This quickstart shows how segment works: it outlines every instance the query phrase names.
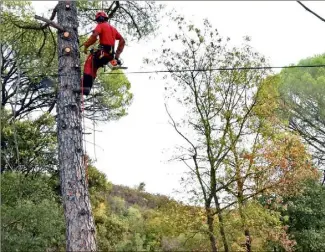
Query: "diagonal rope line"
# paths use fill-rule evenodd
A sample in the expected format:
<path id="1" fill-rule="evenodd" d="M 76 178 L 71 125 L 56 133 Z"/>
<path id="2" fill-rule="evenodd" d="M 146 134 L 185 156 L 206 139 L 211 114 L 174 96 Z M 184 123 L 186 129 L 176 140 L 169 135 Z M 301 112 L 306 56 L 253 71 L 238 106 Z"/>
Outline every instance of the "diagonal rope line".
<path id="1" fill-rule="evenodd" d="M 279 66 L 268 66 L 246 67 L 228 67 L 222 68 L 200 69 L 191 69 L 169 70 L 163 70 L 141 71 L 119 72 L 114 72 L 114 70 L 110 72 L 103 72 L 99 75 L 104 74 L 117 74 L 115 75 L 124 74 L 141 74 L 162 73 L 171 73 L 192 72 L 200 72 L 221 71 L 230 71 L 249 70 L 253 70 L 274 69 L 281 69 L 302 68 L 321 68 L 325 67 L 325 64 L 321 64 L 317 65 L 301 65 Z M 54 77 L 63 76 L 67 76 L 67 74 L 49 74 L 51 75 L 46 75 L 49 76 Z M 28 76 L 31 77 L 37 77 L 42 75 L 31 75 L 33 76 Z"/>
<path id="2" fill-rule="evenodd" d="M 321 20 L 325 22 L 325 19 L 313 11 L 303 4 L 302 5 L 301 1 L 297 1 L 297 3 L 301 5 L 304 9 L 311 13 L 315 16 Z"/>
<path id="3" fill-rule="evenodd" d="M 95 119 L 92 120 L 93 126 L 93 138 L 94 146 L 93 144 L 94 152 L 95 162 L 97 161 L 96 150 L 96 144 L 95 127 Z M 95 83 L 94 83 L 95 81 L 93 77 L 92 79 L 93 85 L 92 92 L 93 96 L 92 97 L 92 102 L 94 107 L 95 103 L 95 97 L 94 93 L 95 95 L 94 87 Z M 92 75 L 94 71 L 95 56 L 96 55 L 93 55 L 92 70 Z M 103 0 L 102 2 L 102 9 L 103 7 Z"/>
<path id="4" fill-rule="evenodd" d="M 321 64 L 319 65 L 302 65 L 282 66 L 269 66 L 245 67 L 229 67 L 221 68 L 201 69 L 190 69 L 170 70 L 162 70 L 144 71 L 122 72 L 114 72 L 100 73 L 103 74 L 139 74 L 160 73 L 171 73 L 192 72 L 200 72 L 221 71 L 228 71 L 249 70 L 255 70 L 274 69 L 278 69 L 299 68 L 318 68 L 325 67 L 325 64 Z"/>

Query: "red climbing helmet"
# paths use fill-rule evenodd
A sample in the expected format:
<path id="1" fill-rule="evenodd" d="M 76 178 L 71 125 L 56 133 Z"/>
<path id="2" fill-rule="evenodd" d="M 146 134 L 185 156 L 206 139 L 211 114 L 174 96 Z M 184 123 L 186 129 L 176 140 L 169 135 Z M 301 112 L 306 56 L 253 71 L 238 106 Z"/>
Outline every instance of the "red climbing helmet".
<path id="1" fill-rule="evenodd" d="M 103 11 L 99 11 L 101 12 L 97 12 L 95 18 L 96 21 L 101 21 L 108 20 L 108 15 Z"/>

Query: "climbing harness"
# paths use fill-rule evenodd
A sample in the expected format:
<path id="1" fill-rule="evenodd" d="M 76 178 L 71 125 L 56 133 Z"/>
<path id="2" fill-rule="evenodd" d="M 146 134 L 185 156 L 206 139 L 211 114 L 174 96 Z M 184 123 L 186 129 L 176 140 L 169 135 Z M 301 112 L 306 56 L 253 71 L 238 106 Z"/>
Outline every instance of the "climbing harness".
<path id="1" fill-rule="evenodd" d="M 81 77 L 81 110 L 82 122 L 82 126 L 83 150 L 83 164 L 85 171 L 85 178 L 87 186 L 88 184 L 88 161 L 86 145 L 86 134 L 85 129 L 86 131 L 85 120 L 85 113 L 84 115 L 85 106 L 84 104 L 85 102 L 83 94 L 84 94 L 84 88 L 83 77 Z"/>
<path id="2" fill-rule="evenodd" d="M 115 52 L 113 47 L 107 47 L 100 45 L 96 48 L 94 48 L 94 47 L 89 50 L 90 52 L 93 56 L 93 62 L 95 59 L 98 52 L 100 54 L 98 58 L 101 59 L 106 56 L 107 56 L 108 58 L 109 54 L 113 55 L 113 59 L 108 62 L 108 63 L 103 65 L 104 73 L 106 70 L 106 65 L 110 70 L 127 69 L 129 68 L 127 67 L 122 66 L 124 62 L 123 61 L 122 59 L 116 60 L 114 57 Z M 109 53 L 106 52 L 108 51 Z M 94 61 L 93 63 L 94 66 Z"/>

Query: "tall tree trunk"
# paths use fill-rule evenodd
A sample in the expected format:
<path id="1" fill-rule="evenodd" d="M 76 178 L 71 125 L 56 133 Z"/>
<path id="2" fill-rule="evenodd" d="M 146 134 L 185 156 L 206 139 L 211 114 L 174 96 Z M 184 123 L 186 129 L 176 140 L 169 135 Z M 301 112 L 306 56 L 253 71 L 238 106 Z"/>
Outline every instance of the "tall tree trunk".
<path id="1" fill-rule="evenodd" d="M 214 199 L 217 212 L 218 219 L 219 223 L 219 229 L 222 240 L 223 241 L 224 249 L 225 252 L 229 252 L 229 248 L 228 243 L 226 237 L 224 226 L 224 222 L 223 217 L 221 211 L 220 204 L 217 196 L 215 195 L 214 194 Z"/>
<path id="2" fill-rule="evenodd" d="M 251 252 L 251 238 L 249 230 L 246 226 L 244 232 L 245 236 L 246 240 L 245 239 L 246 252 Z"/>
<path id="3" fill-rule="evenodd" d="M 207 223 L 209 232 L 209 236 L 212 252 L 217 252 L 218 250 L 216 244 L 216 239 L 214 233 L 214 227 L 213 225 L 214 221 L 214 217 L 212 211 L 210 207 L 206 207 Z"/>
<path id="4" fill-rule="evenodd" d="M 68 39 L 64 38 L 62 32 L 58 32 L 59 87 L 57 105 L 58 148 L 60 176 L 62 195 L 66 225 L 66 251 L 96 251 L 95 229 L 89 197 L 88 186 L 85 179 L 85 172 L 83 160 L 81 113 L 80 101 L 79 94 L 74 93 L 73 90 L 80 87 L 80 81 L 81 77 L 80 68 L 80 60 L 78 34 L 78 26 L 76 1 L 59 1 L 57 8 L 57 16 L 58 22 L 69 34 Z M 70 52 L 65 51 L 66 48 L 70 48 Z"/>
<path id="5" fill-rule="evenodd" d="M 238 200 L 239 210 L 240 215 L 245 237 L 245 241 L 244 245 L 246 249 L 246 252 L 251 252 L 251 242 L 252 240 L 250 235 L 249 228 L 247 226 L 246 222 L 246 218 L 243 212 L 244 203 L 242 199 L 243 198 L 239 198 Z"/>
<path id="6" fill-rule="evenodd" d="M 237 197 L 239 212 L 241 219 L 242 225 L 244 232 L 245 237 L 245 241 L 244 245 L 246 249 L 246 252 L 251 252 L 251 238 L 249 230 L 246 223 L 246 217 L 243 211 L 244 203 L 245 205 L 244 198 L 244 182 L 242 176 L 241 177 L 240 166 L 238 165 L 236 165 L 236 171 L 237 191 Z M 238 163 L 238 159 L 236 153 L 235 155 L 236 159 L 236 163 Z"/>

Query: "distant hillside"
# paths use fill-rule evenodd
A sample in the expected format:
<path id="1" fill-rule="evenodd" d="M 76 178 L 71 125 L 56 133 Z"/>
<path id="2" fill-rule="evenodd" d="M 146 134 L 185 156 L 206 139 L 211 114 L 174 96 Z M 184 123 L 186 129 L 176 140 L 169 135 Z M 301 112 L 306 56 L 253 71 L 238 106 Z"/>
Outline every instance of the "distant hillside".
<path id="1" fill-rule="evenodd" d="M 125 186 L 121 185 L 112 185 L 112 188 L 109 197 L 119 197 L 124 199 L 128 207 L 129 206 L 134 205 L 136 204 L 143 208 L 149 208 L 151 209 L 158 208 L 167 203 L 175 200 L 173 200 L 166 196 L 158 194 L 152 194 Z"/>

